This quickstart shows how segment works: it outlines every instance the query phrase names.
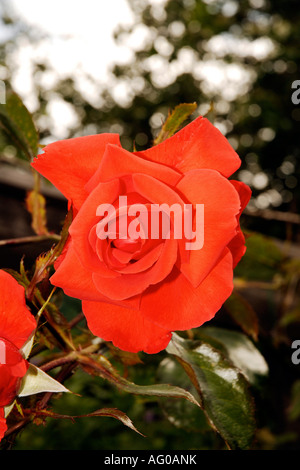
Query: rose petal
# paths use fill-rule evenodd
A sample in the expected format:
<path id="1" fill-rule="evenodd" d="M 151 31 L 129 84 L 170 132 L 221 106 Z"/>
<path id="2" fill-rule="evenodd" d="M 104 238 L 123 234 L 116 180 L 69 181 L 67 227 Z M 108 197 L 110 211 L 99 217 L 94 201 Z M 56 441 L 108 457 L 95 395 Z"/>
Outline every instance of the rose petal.
<path id="1" fill-rule="evenodd" d="M 0 365 L 0 407 L 8 405 L 13 401 L 17 393 L 20 383 L 20 379 L 25 375 L 28 368 L 28 363 L 21 355 L 17 347 L 12 343 L 4 338 L 0 338 L 1 358 Z"/>
<path id="2" fill-rule="evenodd" d="M 175 185 L 181 177 L 181 173 L 176 170 L 160 164 L 149 161 L 114 145 L 108 144 L 102 160 L 97 171 L 87 184 L 86 188 L 89 192 L 95 188 L 100 182 L 104 182 L 116 178 L 137 173 L 141 173 L 149 175 L 159 180 L 171 185 Z"/>
<path id="3" fill-rule="evenodd" d="M 43 149 L 44 153 L 35 158 L 32 165 L 35 169 L 55 185 L 64 195 L 67 199 L 73 203 L 77 210 L 86 198 L 88 194 L 84 187 L 89 180 L 95 173 L 100 163 L 106 148 L 106 145 L 110 143 L 116 146 L 120 145 L 118 134 L 103 134 L 87 136 L 64 140 L 52 143 L 48 145 Z"/>
<path id="4" fill-rule="evenodd" d="M 0 407 L 0 440 L 2 439 L 7 429 L 6 420 L 4 417 L 4 408 L 2 407 Z"/>
<path id="5" fill-rule="evenodd" d="M 242 182 L 234 180 L 230 180 L 230 182 L 234 187 L 238 193 L 239 195 L 241 205 L 240 210 L 238 216 L 240 216 L 243 211 L 246 207 L 251 197 L 252 192 L 249 186 L 248 186 Z"/>
<path id="6" fill-rule="evenodd" d="M 119 194 L 120 187 L 119 180 L 116 179 L 105 183 L 100 183 L 88 197 L 70 226 L 69 231 L 73 242 L 73 246 L 81 263 L 89 270 L 94 271 L 101 268 L 100 262 L 88 239 L 90 231 L 94 225 L 98 223 L 100 218 L 96 215 L 98 206 L 102 204 L 113 204 Z"/>
<path id="7" fill-rule="evenodd" d="M 238 228 L 236 236 L 229 242 L 228 247 L 230 250 L 232 254 L 233 258 L 233 270 L 237 265 L 238 263 L 244 255 L 246 253 L 245 238 L 241 230 Z"/>
<path id="8" fill-rule="evenodd" d="M 237 215 L 240 209 L 240 200 L 237 192 L 231 183 L 215 170 L 192 170 L 186 174 L 176 187 L 193 205 L 200 204 L 204 204 L 204 226 L 198 227 L 197 237 L 201 238 L 200 231 L 204 232 L 204 242 L 201 249 L 190 250 L 189 262 L 182 262 L 179 269 L 196 288 L 207 275 L 219 258 L 224 249 L 236 234 L 237 228 Z"/>
<path id="9" fill-rule="evenodd" d="M 237 233 L 235 237 L 229 242 L 228 247 L 231 251 L 233 256 L 233 268 L 235 268 L 238 263 L 246 252 L 245 239 L 240 227 L 239 222 L 238 224 Z M 240 198 L 241 203 L 241 207 L 239 213 L 237 216 L 238 223 L 241 214 L 247 205 L 251 197 L 251 190 L 248 186 L 241 182 L 233 180 L 229 182 L 234 186 L 238 193 Z"/>
<path id="10" fill-rule="evenodd" d="M 133 274 L 122 274 L 112 280 L 104 277 L 97 273 L 93 273 L 92 278 L 97 289 L 110 299 L 115 300 L 123 300 L 142 293 L 148 286 L 159 283 L 161 281 L 170 273 L 177 259 L 178 253 L 178 246 L 177 241 L 173 239 L 169 239 L 164 242 L 161 255 L 153 266 L 146 271 Z"/>
<path id="11" fill-rule="evenodd" d="M 149 201 L 154 204 L 166 204 L 170 206 L 175 203 L 177 203 L 183 208 L 184 202 L 174 189 L 170 187 L 166 184 L 149 175 L 139 173 L 135 173 L 132 177 L 132 181 L 135 189 L 139 194 Z"/>
<path id="12" fill-rule="evenodd" d="M 146 270 L 150 268 L 157 260 L 161 255 L 163 250 L 163 243 L 161 243 L 156 246 L 150 251 L 146 253 L 143 257 L 131 264 L 129 264 L 123 268 L 117 271 L 123 274 L 132 274 L 145 271 Z"/>
<path id="13" fill-rule="evenodd" d="M 52 284 L 63 289 L 66 295 L 83 300 L 97 301 L 102 302 L 113 302 L 113 300 L 106 297 L 97 289 L 92 279 L 92 272 L 82 266 L 75 251 L 70 243 L 69 249 L 63 261 L 50 279 Z M 139 308 L 140 298 L 141 297 L 137 296 L 123 302 L 121 301 L 116 303 L 126 308 Z"/>
<path id="14" fill-rule="evenodd" d="M 150 239 L 157 235 L 155 232 L 159 233 L 161 237 L 165 239 L 175 226 L 178 215 L 179 215 L 179 223 L 181 227 L 182 237 L 181 238 L 173 232 L 173 236 L 177 239 L 180 257 L 182 261 L 188 262 L 189 258 L 189 254 L 185 249 L 185 243 L 184 230 L 182 230 L 182 214 L 184 210 L 184 202 L 176 190 L 150 176 L 142 174 L 136 174 L 132 176 L 132 180 L 135 190 L 142 196 L 147 199 L 153 204 L 154 212 L 160 211 L 164 216 L 164 222 L 158 228 L 154 218 L 154 223 L 151 224 L 148 230 Z"/>
<path id="15" fill-rule="evenodd" d="M 22 347 L 36 327 L 36 322 L 34 317 L 30 312 L 26 305 L 25 298 L 25 292 L 24 287 L 19 284 L 11 275 L 0 269 L 0 337 L 5 338 L 15 345 L 19 349 Z"/>
<path id="16" fill-rule="evenodd" d="M 217 128 L 210 123 L 207 119 L 200 116 L 170 138 L 155 146 L 145 151 L 135 153 L 136 155 L 171 167 L 184 173 L 190 170 L 203 168 L 216 170 L 227 177 L 233 174 L 239 167 L 241 163 L 240 159 L 227 140 Z"/>
<path id="17" fill-rule="evenodd" d="M 182 273 L 176 267 L 166 280 L 158 286 L 151 287 L 143 294 L 140 307 L 141 311 L 147 318 L 163 328 L 168 328 L 172 331 L 189 329 L 200 326 L 205 322 L 213 318 L 224 302 L 232 294 L 233 283 L 232 256 L 227 247 L 214 268 L 197 288 L 193 287 Z"/>
<path id="18" fill-rule="evenodd" d="M 156 325 L 143 316 L 140 311 L 129 309 L 107 304 L 96 302 L 83 301 L 82 304 L 83 311 L 87 319 L 88 326 L 94 335 L 101 337 L 104 341 L 112 341 L 115 346 L 123 350 L 133 352 L 143 351 L 150 354 L 154 354 L 166 348 L 171 338 L 171 332 Z"/>

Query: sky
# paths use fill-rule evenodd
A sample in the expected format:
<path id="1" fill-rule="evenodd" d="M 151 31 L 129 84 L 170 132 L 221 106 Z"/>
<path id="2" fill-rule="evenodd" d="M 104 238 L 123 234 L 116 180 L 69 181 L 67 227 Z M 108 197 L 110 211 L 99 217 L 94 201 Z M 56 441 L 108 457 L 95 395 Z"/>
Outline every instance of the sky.
<path id="1" fill-rule="evenodd" d="M 38 28 L 46 34 L 44 39 L 34 42 L 24 35 L 18 38 L 18 46 L 10 60 L 15 64 L 12 85 L 16 92 L 20 94 L 29 110 L 33 112 L 39 107 L 34 91 L 32 62 L 48 60 L 47 70 L 34 78 L 40 81 L 42 88 L 51 91 L 59 78 L 73 77 L 76 87 L 87 101 L 96 106 L 101 106 L 100 85 L 109 86 L 115 100 L 125 106 L 133 91 L 144 84 L 138 80 L 133 85 L 116 79 L 110 71 L 115 63 L 130 63 L 134 58 L 135 50 L 142 49 L 153 32 L 142 24 L 137 25 L 133 14 L 126 0 L 9 0 L 9 4 L 27 24 Z M 273 45 L 266 36 L 253 41 L 244 39 L 238 43 L 236 38 L 227 33 L 212 38 L 206 43 L 207 51 L 214 58 L 199 61 L 195 52 L 187 46 L 180 50 L 177 57 L 170 62 L 171 44 L 161 37 L 155 38 L 155 45 L 162 52 L 144 60 L 143 68 L 150 72 L 154 85 L 162 88 L 168 86 L 184 71 L 193 74 L 196 79 L 200 79 L 202 90 L 208 97 L 212 93 L 218 92 L 224 95 L 224 100 L 234 100 L 240 94 L 246 93 L 254 78 L 251 70 L 234 63 L 225 63 L 222 59 L 225 50 L 233 50 L 239 55 L 250 54 L 260 59 L 272 52 Z M 56 118 L 38 125 L 50 128 L 53 138 L 65 138 L 69 128 L 76 124 L 76 116 L 71 106 L 60 97 L 49 94 L 48 113 Z M 122 44 L 114 42 L 113 33 L 119 25 L 135 25 L 133 32 Z M 158 15 L 163 14 L 163 5 L 167 0 L 143 0 L 149 3 Z M 172 35 L 179 35 L 178 28 L 184 26 L 181 21 L 174 21 L 170 26 Z M 227 8 L 226 15 L 231 16 L 236 11 Z M 229 0 L 224 5 L 235 5 L 235 1 Z M 209 5 L 212 0 L 202 0 Z M 220 130 L 226 134 L 224 125 Z"/>
<path id="2" fill-rule="evenodd" d="M 24 59 L 24 65 L 31 55 L 48 59 L 53 66 L 57 74 L 61 76 L 67 75 L 75 70 L 81 70 L 103 81 L 107 80 L 107 69 L 115 61 L 122 62 L 130 60 L 130 52 L 128 48 L 117 45 L 113 38 L 113 33 L 118 24 L 129 25 L 133 23 L 133 15 L 126 0 L 86 0 L 82 3 L 82 0 L 10 0 L 11 4 L 19 16 L 28 24 L 39 28 L 48 34 L 48 38 L 39 42 L 38 46 L 33 46 L 23 38 L 23 43 L 20 48 L 20 53 Z"/>
<path id="3" fill-rule="evenodd" d="M 124 64 L 133 58 L 133 50 L 127 45 L 121 45 L 116 43 L 113 37 L 114 30 L 120 25 L 131 25 L 134 19 L 133 14 L 126 0 L 54 0 L 10 0 L 10 5 L 18 16 L 30 26 L 38 27 L 40 31 L 46 33 L 44 39 L 34 43 L 28 38 L 21 36 L 17 39 L 18 47 L 11 58 L 12 62 L 19 65 L 13 69 L 12 85 L 16 92 L 20 94 L 29 110 L 33 113 L 38 107 L 37 98 L 33 92 L 34 88 L 32 70 L 32 62 L 46 59 L 50 67 L 45 73 L 41 74 L 40 79 L 44 89 L 51 89 L 58 79 L 73 76 L 77 87 L 82 93 L 86 100 L 98 105 L 99 93 L 94 81 L 87 78 L 92 77 L 99 85 L 109 83 L 112 78 L 110 71 L 114 63 Z M 76 124 L 76 117 L 71 107 L 58 96 L 52 97 L 48 105 L 49 114 L 56 117 L 44 125 L 52 126 L 51 131 L 55 138 L 64 138 L 69 127 Z"/>
<path id="4" fill-rule="evenodd" d="M 87 73 L 102 75 L 110 61 L 124 59 L 125 50 L 113 41 L 113 31 L 120 24 L 133 24 L 133 15 L 126 0 L 78 0 L 10 0 L 11 4 L 19 15 L 28 23 L 40 28 L 49 34 L 51 38 L 48 42 L 49 59 L 55 63 L 58 72 L 64 73 L 79 65 L 83 67 Z"/>

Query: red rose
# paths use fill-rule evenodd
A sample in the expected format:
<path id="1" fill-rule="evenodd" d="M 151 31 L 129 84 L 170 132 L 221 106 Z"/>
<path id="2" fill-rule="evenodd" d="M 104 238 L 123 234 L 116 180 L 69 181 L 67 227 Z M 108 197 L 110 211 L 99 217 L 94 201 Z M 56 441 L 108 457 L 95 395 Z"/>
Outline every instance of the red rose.
<path id="1" fill-rule="evenodd" d="M 121 147 L 118 135 L 106 134 L 75 138 L 50 144 L 33 162 L 33 167 L 53 183 L 67 198 L 74 211 L 74 219 L 69 230 L 70 237 L 63 253 L 56 265 L 56 273 L 50 278 L 53 284 L 62 288 L 67 295 L 81 299 L 82 307 L 90 329 L 96 335 L 126 351 L 155 353 L 165 348 L 171 339 L 171 332 L 197 327 L 212 318 L 232 292 L 233 269 L 245 251 L 244 238 L 239 226 L 239 215 L 250 199 L 250 189 L 242 183 L 232 182 L 227 179 L 240 165 L 240 159 L 223 135 L 205 118 L 199 117 L 172 137 L 160 144 L 143 152 L 128 152 Z M 163 204 L 170 208 L 174 203 L 183 216 L 186 207 L 193 208 L 193 230 L 197 236 L 192 242 L 181 226 L 182 237 L 175 236 L 175 226 L 180 228 L 171 212 L 171 223 L 166 211 L 164 215 L 170 222 L 169 239 L 160 232 L 158 239 L 148 234 L 157 205 Z M 142 217 L 134 209 L 136 204 L 145 209 Z M 197 228 L 197 209 L 202 207 L 204 214 L 200 212 L 200 224 Z M 106 207 L 114 209 L 113 214 L 103 212 Z"/>
<path id="2" fill-rule="evenodd" d="M 4 416 L 4 407 L 11 404 L 16 397 L 21 380 L 28 368 L 28 363 L 23 357 L 20 350 L 36 327 L 36 321 L 26 306 L 25 299 L 24 288 L 9 274 L 4 271 L 0 270 L 0 441 L 3 436 L 6 429 L 6 424 Z"/>

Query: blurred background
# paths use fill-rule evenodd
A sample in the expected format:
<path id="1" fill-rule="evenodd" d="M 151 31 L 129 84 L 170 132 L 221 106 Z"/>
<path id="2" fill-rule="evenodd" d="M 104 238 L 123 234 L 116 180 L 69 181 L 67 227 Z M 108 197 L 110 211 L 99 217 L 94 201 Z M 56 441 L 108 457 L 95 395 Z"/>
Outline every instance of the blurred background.
<path id="1" fill-rule="evenodd" d="M 298 0 L 114 0 L 107 2 L 100 0 L 42 0 L 0 0 L 0 80 L 17 92 L 33 116 L 43 144 L 67 138 L 104 132 L 120 133 L 123 147 L 129 150 L 149 148 L 170 110 L 180 103 L 196 102 L 198 107 L 193 116 L 204 115 L 223 133 L 240 156 L 242 165 L 234 177 L 251 186 L 253 196 L 241 220 L 244 230 L 249 234 L 247 255 L 236 271 L 237 278 L 244 281 L 243 294 L 257 322 L 259 345 L 268 360 L 270 375 L 266 387 L 258 397 L 259 431 L 256 444 L 258 448 L 299 448 L 300 367 L 291 362 L 291 342 L 300 337 L 299 324 L 300 229 L 299 148 L 300 104 L 292 100 L 294 82 L 300 79 L 300 9 Z M 187 432 L 185 442 L 179 429 L 166 422 L 161 430 L 161 414 L 155 404 L 115 395 L 116 407 L 132 409 L 130 414 L 147 423 L 151 441 L 146 441 L 122 428 L 121 424 L 86 420 L 87 424 L 53 423 L 43 431 L 25 430 L 18 443 L 19 448 L 146 448 L 169 449 L 197 447 L 217 448 L 216 437 L 204 432 L 202 428 Z M 32 188 L 32 176 L 12 143 L 3 132 L 0 137 L 0 239 L 31 235 L 30 219 L 23 202 L 26 190 Z M 49 229 L 59 232 L 66 209 L 66 201 L 46 182 L 42 189 L 46 195 Z M 17 268 L 26 249 L 26 261 L 29 265 L 47 244 L 31 247 L 0 247 L 1 267 Z M 85 378 L 73 386 L 92 400 L 109 401 L 112 391 Z M 73 409 L 72 399 L 57 406 Z M 227 322 L 226 313 L 215 321 Z M 75 301 L 69 308 L 80 309 Z"/>

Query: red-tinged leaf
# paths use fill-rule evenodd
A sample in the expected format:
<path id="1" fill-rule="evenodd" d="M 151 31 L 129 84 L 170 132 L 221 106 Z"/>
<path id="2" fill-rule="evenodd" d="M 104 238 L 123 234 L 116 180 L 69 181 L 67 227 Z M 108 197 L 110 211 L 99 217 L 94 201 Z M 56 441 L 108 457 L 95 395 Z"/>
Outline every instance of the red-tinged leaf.
<path id="1" fill-rule="evenodd" d="M 139 434 L 144 437 L 144 435 L 138 431 L 134 425 L 129 417 L 123 412 L 118 409 L 114 408 L 102 408 L 91 413 L 79 415 L 72 416 L 63 414 L 56 413 L 46 409 L 35 412 L 35 420 L 44 417 L 49 417 L 55 419 L 69 419 L 73 421 L 78 418 L 97 417 L 111 417 L 116 419 L 122 422 L 123 424 Z M 35 422 L 38 424 L 38 421 Z"/>
<path id="2" fill-rule="evenodd" d="M 168 116 L 159 134 L 154 141 L 154 145 L 158 144 L 170 137 L 178 130 L 183 122 L 195 111 L 197 107 L 197 103 L 182 103 L 174 108 L 174 109 Z"/>
<path id="3" fill-rule="evenodd" d="M 138 431 L 134 425 L 133 424 L 130 418 L 123 412 L 115 408 L 103 408 L 89 414 L 85 415 L 78 416 L 78 418 L 83 417 L 92 417 L 94 416 L 105 417 L 105 416 L 114 418 L 120 421 L 125 425 L 136 432 L 144 437 L 144 435 Z"/>

